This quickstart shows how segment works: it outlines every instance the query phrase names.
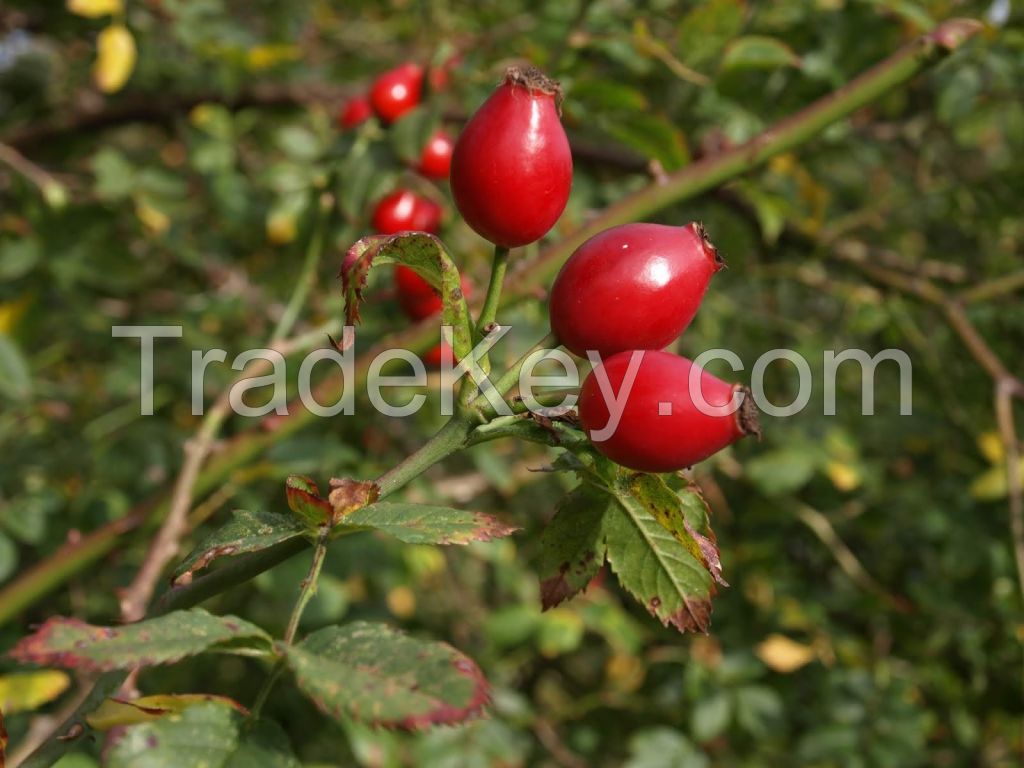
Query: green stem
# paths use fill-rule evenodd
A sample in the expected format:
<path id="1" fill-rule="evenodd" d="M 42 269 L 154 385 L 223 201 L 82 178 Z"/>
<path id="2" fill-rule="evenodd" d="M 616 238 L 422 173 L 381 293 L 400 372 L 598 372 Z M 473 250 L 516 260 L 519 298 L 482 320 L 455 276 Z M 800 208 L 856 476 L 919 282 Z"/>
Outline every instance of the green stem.
<path id="1" fill-rule="evenodd" d="M 396 491 L 430 467 L 464 447 L 473 426 L 469 421 L 459 417 L 454 417 L 443 427 L 423 446 L 387 472 L 379 477 L 376 482 L 379 489 L 379 499 Z"/>
<path id="2" fill-rule="evenodd" d="M 490 324 L 494 323 L 500 303 L 503 285 L 507 268 L 510 249 L 500 246 L 495 246 L 491 273 L 487 293 L 476 325 L 477 335 L 482 337 L 486 329 Z"/>
<path id="3" fill-rule="evenodd" d="M 560 344 L 553 332 L 549 333 L 537 342 L 506 371 L 499 378 L 492 386 L 500 396 L 504 397 L 512 388 L 518 384 L 522 369 L 530 357 L 538 350 L 557 348 Z M 481 393 L 470 403 L 471 407 L 477 409 L 486 417 L 493 416 L 495 412 L 485 395 Z"/>
<path id="4" fill-rule="evenodd" d="M 313 286 L 316 282 L 317 270 L 324 248 L 328 216 L 319 197 L 314 201 L 315 209 L 315 220 L 306 249 L 305 260 L 288 303 L 271 336 L 271 345 L 287 337 L 293 328 Z"/>
<path id="5" fill-rule="evenodd" d="M 298 597 L 292 611 L 283 639 L 285 645 L 293 645 L 305 609 L 317 590 L 318 581 L 325 558 L 330 530 L 328 526 L 323 526 L 317 541 L 308 573 L 302 584 Z M 258 693 L 251 711 L 250 720 L 257 720 L 275 684 L 284 671 L 284 663 L 282 659 L 277 662 Z"/>

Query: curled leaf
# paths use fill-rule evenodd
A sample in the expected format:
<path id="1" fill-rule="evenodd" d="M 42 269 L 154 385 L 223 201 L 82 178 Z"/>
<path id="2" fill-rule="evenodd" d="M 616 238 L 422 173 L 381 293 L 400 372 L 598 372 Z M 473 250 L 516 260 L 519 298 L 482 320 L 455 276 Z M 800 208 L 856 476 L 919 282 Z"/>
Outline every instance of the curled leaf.
<path id="1" fill-rule="evenodd" d="M 368 481 L 359 481 L 348 478 L 331 478 L 330 483 L 330 491 L 328 499 L 332 509 L 332 522 L 336 523 L 349 513 L 373 503 L 379 495 L 379 489 L 375 483 Z"/>
<path id="2" fill-rule="evenodd" d="M 237 702 L 227 697 L 209 694 L 181 694 L 177 695 L 157 695 L 142 697 L 131 701 L 115 698 L 106 699 L 99 707 L 86 716 L 86 721 L 94 730 L 107 731 L 117 727 L 129 726 L 158 719 L 167 715 L 184 711 L 188 707 L 203 703 L 213 702 L 231 707 L 243 715 L 248 717 L 249 711 Z"/>

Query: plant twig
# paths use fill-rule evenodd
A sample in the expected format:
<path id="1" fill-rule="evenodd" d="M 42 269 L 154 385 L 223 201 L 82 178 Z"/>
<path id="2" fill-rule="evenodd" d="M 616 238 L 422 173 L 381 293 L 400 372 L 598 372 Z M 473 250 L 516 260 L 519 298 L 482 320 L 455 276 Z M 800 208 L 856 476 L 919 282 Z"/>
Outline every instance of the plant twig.
<path id="1" fill-rule="evenodd" d="M 60 207 L 66 203 L 67 193 L 66 188 L 49 173 L 28 159 L 12 146 L 4 143 L 0 143 L 0 164 L 4 164 L 38 188 L 40 193 L 48 205 L 55 207 Z"/>
<path id="2" fill-rule="evenodd" d="M 302 583 L 298 597 L 293 607 L 283 639 L 284 645 L 293 645 L 301 619 L 306 607 L 317 591 L 318 582 L 326 554 L 326 546 L 330 532 L 329 526 L 323 525 L 316 544 L 308 573 Z M 283 660 L 279 660 L 258 693 L 251 711 L 250 719 L 257 720 L 269 695 L 284 669 Z"/>
<path id="3" fill-rule="evenodd" d="M 185 444 L 185 460 L 176 480 L 167 514 L 147 553 L 142 565 L 129 586 L 122 593 L 120 601 L 121 618 L 125 623 L 136 621 L 145 616 L 147 606 L 165 567 L 177 553 L 181 538 L 185 534 L 195 486 L 203 463 L 211 451 L 221 426 L 230 413 L 231 392 L 237 383 L 253 376 L 261 375 L 271 364 L 267 358 L 258 358 L 249 371 L 240 372 L 219 396 L 204 418 L 196 437 Z M 277 342 L 270 347 L 284 356 L 323 339 L 324 328 L 290 340 Z"/>

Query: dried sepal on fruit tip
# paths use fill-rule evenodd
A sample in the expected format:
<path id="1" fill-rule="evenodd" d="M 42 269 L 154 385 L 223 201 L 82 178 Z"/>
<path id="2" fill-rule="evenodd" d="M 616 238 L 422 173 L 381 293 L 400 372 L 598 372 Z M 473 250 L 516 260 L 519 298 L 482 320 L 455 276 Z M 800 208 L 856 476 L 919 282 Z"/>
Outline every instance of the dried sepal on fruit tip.
<path id="1" fill-rule="evenodd" d="M 529 92 L 538 92 L 548 95 L 553 96 L 560 115 L 563 96 L 563 91 L 559 82 L 547 76 L 535 66 L 529 65 L 525 67 L 513 66 L 506 69 L 503 82 L 508 85 L 525 87 Z"/>
<path id="2" fill-rule="evenodd" d="M 711 241 L 707 229 L 701 222 L 693 222 L 692 226 L 695 233 L 702 241 L 705 252 L 709 254 L 718 266 L 717 269 L 725 268 L 727 265 L 723 257 L 716 246 Z"/>
<path id="3" fill-rule="evenodd" d="M 747 386 L 736 384 L 733 389 L 734 393 L 741 393 L 742 397 L 739 408 L 736 412 L 736 424 L 741 433 L 745 436 L 755 436 L 759 441 L 762 437 L 762 430 L 759 417 L 759 411 L 751 391 Z"/>

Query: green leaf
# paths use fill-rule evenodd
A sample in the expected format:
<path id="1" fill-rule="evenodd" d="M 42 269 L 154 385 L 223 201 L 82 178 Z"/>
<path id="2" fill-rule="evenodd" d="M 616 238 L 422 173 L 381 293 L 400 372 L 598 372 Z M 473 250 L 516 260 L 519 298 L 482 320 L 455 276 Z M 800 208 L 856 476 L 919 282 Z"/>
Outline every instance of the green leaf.
<path id="1" fill-rule="evenodd" d="M 602 525 L 605 513 L 614 502 L 608 495 L 589 485 L 584 484 L 563 498 L 555 515 L 545 528 L 540 539 L 541 551 L 539 569 L 542 608 L 547 610 L 580 592 L 598 572 L 605 559 L 605 548 Z"/>
<path id="2" fill-rule="evenodd" d="M 342 211 L 349 217 L 357 220 L 364 216 L 372 204 L 394 187 L 398 168 L 391 153 L 387 150 L 386 145 L 373 144 L 361 151 L 357 148 L 339 164 L 337 175 L 336 194 Z"/>
<path id="3" fill-rule="evenodd" d="M 150 722 L 172 714 L 180 713 L 189 708 L 199 704 L 212 702 L 230 706 L 245 715 L 250 714 L 242 705 L 227 697 L 208 694 L 159 694 L 128 700 L 113 698 L 106 699 L 95 709 L 86 715 L 86 721 L 92 729 L 99 731 L 108 731 L 116 728 Z"/>
<path id="4" fill-rule="evenodd" d="M 657 159 L 666 171 L 673 171 L 686 164 L 690 157 L 683 134 L 667 119 L 658 115 L 641 112 L 619 115 L 613 120 L 605 121 L 607 132 L 626 145 L 647 157 Z"/>
<path id="5" fill-rule="evenodd" d="M 360 240 L 348 250 L 341 272 L 346 304 L 346 324 L 353 325 L 359 321 L 359 306 L 369 270 L 374 264 L 402 264 L 414 270 L 441 294 L 443 304 L 442 323 L 453 330 L 453 347 L 456 359 L 462 359 L 470 354 L 472 346 L 472 329 L 468 308 L 461 289 L 461 279 L 458 270 L 440 239 L 427 233 L 415 232 L 392 235 L 373 235 Z"/>
<path id="6" fill-rule="evenodd" d="M 417 166 L 423 150 L 432 134 L 437 128 L 440 122 L 436 109 L 430 106 L 422 105 L 403 115 L 398 121 L 391 125 L 388 134 L 395 153 L 404 163 Z"/>
<path id="7" fill-rule="evenodd" d="M 661 768 L 666 765 L 675 768 L 707 768 L 710 760 L 682 734 L 670 727 L 660 726 L 639 731 L 631 737 L 629 743 L 630 759 L 625 763 L 624 768 Z"/>
<path id="8" fill-rule="evenodd" d="M 800 67 L 801 61 L 798 55 L 784 42 L 772 37 L 751 35 L 739 38 L 730 43 L 724 54 L 721 67 L 725 71 L 751 69 L 774 69 L 787 66 Z"/>
<path id="9" fill-rule="evenodd" d="M 269 648 L 270 638 L 261 628 L 233 616 L 215 616 L 201 609 L 190 609 L 127 625 L 112 627 L 94 626 L 76 619 L 51 617 L 36 632 L 20 641 L 9 654 L 24 663 L 99 672 L 171 663 L 216 647 L 227 648 L 244 643 L 246 647 L 261 646 Z"/>
<path id="10" fill-rule="evenodd" d="M 716 592 L 715 581 L 720 579 L 717 553 L 712 540 L 696 531 L 683 514 L 681 500 L 669 501 L 671 492 L 659 477 L 650 475 L 636 475 L 620 480 L 612 490 L 618 503 L 610 508 L 604 519 L 604 530 L 608 559 L 622 586 L 646 607 L 648 611 L 666 626 L 671 625 L 682 631 L 706 631 L 710 623 L 711 599 Z"/>
<path id="11" fill-rule="evenodd" d="M 447 644 L 420 641 L 380 624 L 357 622 L 342 627 L 329 627 L 313 633 L 300 643 L 282 649 L 299 687 L 323 711 L 339 719 L 347 717 L 380 726 L 417 730 L 433 725 L 459 723 L 478 715 L 488 700 L 488 686 L 475 662 Z"/>
<path id="12" fill-rule="evenodd" d="M 176 584 L 189 580 L 194 573 L 207 567 L 217 558 L 260 551 L 301 536 L 307 531 L 302 522 L 292 517 L 274 513 L 259 511 L 235 510 L 230 521 L 212 534 L 190 552 L 174 572 L 172 581 Z"/>
<path id="13" fill-rule="evenodd" d="M 172 714 L 155 721 L 130 727 L 114 741 L 106 765 L 110 768 L 193 768 L 198 765 L 207 768 L 298 768 L 300 764 L 292 753 L 286 737 L 277 725 L 263 721 L 250 726 L 234 708 L 220 703 L 203 703 L 188 708 L 179 714 Z"/>
<path id="14" fill-rule="evenodd" d="M 810 481 L 823 458 L 820 452 L 815 452 L 811 446 L 794 445 L 763 453 L 750 460 L 745 466 L 745 473 L 754 485 L 767 495 L 772 496 L 789 494 L 799 490 Z"/>
<path id="15" fill-rule="evenodd" d="M 728 694 L 720 691 L 698 701 L 691 715 L 691 728 L 694 738 L 699 742 L 710 741 L 724 732 L 729 725 L 732 715 L 732 705 Z"/>
<path id="16" fill-rule="evenodd" d="M 345 533 L 347 528 L 380 530 L 408 544 L 465 544 L 475 541 L 487 541 L 509 535 L 519 529 L 484 513 L 444 507 L 403 503 L 380 502 L 354 511 L 345 516 L 335 529 L 335 533 Z"/>
<path id="17" fill-rule="evenodd" d="M 12 339 L 0 332 L 0 393 L 16 400 L 24 400 L 28 398 L 32 390 L 31 376 L 28 364 L 21 351 Z"/>
<path id="18" fill-rule="evenodd" d="M 677 47 L 679 58 L 685 63 L 692 66 L 704 63 L 712 59 L 742 30 L 745 12 L 743 0 L 710 0 L 699 4 L 684 16 L 678 25 L 678 40 Z"/>
<path id="19" fill-rule="evenodd" d="M 333 510 L 331 504 L 322 498 L 317 484 L 309 477 L 298 475 L 290 475 L 286 480 L 286 495 L 289 508 L 309 526 L 315 528 L 331 520 L 333 516 Z"/>

